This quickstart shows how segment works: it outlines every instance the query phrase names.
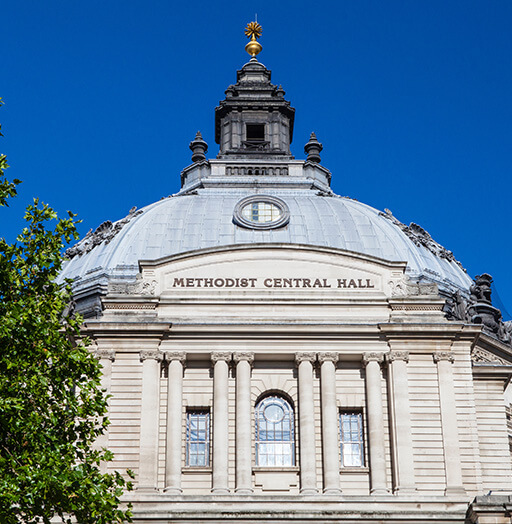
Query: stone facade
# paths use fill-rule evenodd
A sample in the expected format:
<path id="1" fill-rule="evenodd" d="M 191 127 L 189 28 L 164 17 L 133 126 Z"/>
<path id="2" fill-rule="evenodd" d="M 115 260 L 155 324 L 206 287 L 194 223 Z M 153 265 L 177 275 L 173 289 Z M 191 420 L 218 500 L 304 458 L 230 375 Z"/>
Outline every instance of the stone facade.
<path id="1" fill-rule="evenodd" d="M 119 242 L 136 242 L 143 230 L 155 231 L 154 243 L 158 243 L 160 222 L 150 220 L 153 207 L 131 215 L 123 226 L 123 239 L 95 232 L 93 240 L 72 250 L 67 276 L 75 277 L 77 307 L 87 314 L 83 330 L 91 339 L 104 369 L 104 387 L 110 395 L 110 428 L 99 444 L 113 450 L 116 459 L 108 468 L 134 471 L 136 488 L 124 498 L 133 504 L 136 523 L 260 522 L 319 523 L 500 523 L 508 522 L 512 470 L 504 391 L 512 374 L 512 350 L 485 325 L 447 312 L 446 299 L 457 294 L 468 302 L 475 291 L 453 256 L 423 231 L 421 243 L 412 242 L 406 226 L 394 223 L 391 213 L 365 215 L 392 235 L 398 234 L 411 254 L 407 260 L 374 256 L 362 243 L 346 249 L 296 236 L 286 243 L 277 236 L 298 226 L 299 216 L 293 202 L 306 209 L 311 198 L 338 200 L 329 188 L 330 172 L 319 164 L 321 147 L 313 134 L 307 145 L 308 161 L 295 161 L 290 155 L 294 113 L 280 88 L 270 85 L 270 72 L 253 58 L 241 71 L 216 111 L 216 136 L 221 148 L 217 160 L 206 160 L 207 146 L 199 133 L 191 144 L 195 162 L 182 173 L 183 190 L 176 197 L 193 209 L 202 195 L 208 195 L 211 214 L 224 217 L 218 237 L 193 249 L 174 249 L 161 256 L 141 255 L 136 267 L 123 260 L 113 269 L 90 260 L 95 269 L 87 272 L 87 256 L 112 261 L 124 247 Z M 410 267 L 417 256 L 440 258 L 435 268 L 445 267 L 446 274 L 413 274 Z M 234 206 L 225 210 L 218 193 L 233 195 Z M 254 221 L 252 241 L 239 241 L 250 227 Z M 206 227 L 197 234 L 207 241 L 212 230 Z M 315 218 L 326 225 L 335 215 Z M 223 229 L 236 240 L 223 242 Z M 352 221 L 341 234 L 350 238 Z M 377 239 L 383 246 L 392 236 Z M 104 230 L 119 231 L 112 223 Z"/>

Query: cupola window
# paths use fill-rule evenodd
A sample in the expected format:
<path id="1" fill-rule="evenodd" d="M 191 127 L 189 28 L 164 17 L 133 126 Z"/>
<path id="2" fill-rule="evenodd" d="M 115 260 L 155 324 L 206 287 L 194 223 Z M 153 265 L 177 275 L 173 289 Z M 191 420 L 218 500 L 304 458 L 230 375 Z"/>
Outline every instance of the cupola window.
<path id="1" fill-rule="evenodd" d="M 281 200 L 274 197 L 263 195 L 254 195 L 239 202 L 235 208 L 234 215 L 234 222 L 238 225 L 246 228 L 257 229 L 270 229 L 285 226 L 289 220 L 289 211 L 287 205 Z"/>
<path id="2" fill-rule="evenodd" d="M 265 124 L 246 124 L 246 139 L 244 142 L 244 146 L 246 150 L 253 151 L 260 151 L 266 149 L 269 144 L 269 142 L 265 140 Z"/>

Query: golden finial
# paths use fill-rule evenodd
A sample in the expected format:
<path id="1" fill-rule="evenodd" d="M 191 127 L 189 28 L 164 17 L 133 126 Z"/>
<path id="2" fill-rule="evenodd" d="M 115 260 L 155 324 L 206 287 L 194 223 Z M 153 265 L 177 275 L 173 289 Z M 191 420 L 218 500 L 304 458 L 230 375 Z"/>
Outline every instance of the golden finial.
<path id="1" fill-rule="evenodd" d="M 245 34 L 250 40 L 246 46 L 245 45 L 245 50 L 254 58 L 262 49 L 262 45 L 256 40 L 261 36 L 262 32 L 262 28 L 260 24 L 256 22 L 249 22 L 245 30 Z"/>

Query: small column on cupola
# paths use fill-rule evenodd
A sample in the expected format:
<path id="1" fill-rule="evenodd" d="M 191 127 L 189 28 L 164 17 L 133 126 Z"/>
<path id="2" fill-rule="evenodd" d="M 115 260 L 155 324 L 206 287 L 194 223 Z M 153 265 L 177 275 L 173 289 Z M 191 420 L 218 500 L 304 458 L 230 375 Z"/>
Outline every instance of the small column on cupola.
<path id="1" fill-rule="evenodd" d="M 305 146 L 304 145 L 304 150 L 307 155 L 306 161 L 316 163 L 320 163 L 321 159 L 320 154 L 323 148 L 322 144 L 317 140 L 316 134 L 313 131 L 310 136 L 309 140 Z"/>
<path id="2" fill-rule="evenodd" d="M 194 163 L 200 162 L 207 159 L 205 154 L 208 150 L 208 145 L 203 139 L 199 130 L 196 135 L 194 141 L 190 142 L 189 147 L 192 152 L 192 158 L 191 158 Z"/>

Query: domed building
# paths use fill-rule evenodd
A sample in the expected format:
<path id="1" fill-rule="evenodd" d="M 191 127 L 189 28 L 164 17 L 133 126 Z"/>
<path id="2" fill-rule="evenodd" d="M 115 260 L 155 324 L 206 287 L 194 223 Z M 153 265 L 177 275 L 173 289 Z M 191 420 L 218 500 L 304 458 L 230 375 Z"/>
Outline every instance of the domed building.
<path id="1" fill-rule="evenodd" d="M 244 65 L 215 111 L 215 138 L 220 147 L 216 159 L 206 159 L 207 145 L 199 133 L 190 144 L 193 163 L 181 172 L 181 191 L 113 222 L 106 222 L 68 251 L 62 278 L 72 279 L 77 308 L 85 317 L 83 332 L 90 337 L 104 368 L 104 387 L 110 394 L 110 429 L 99 444 L 116 453 L 111 468 L 134 470 L 136 490 L 124 496 L 133 506 L 135 523 L 306 522 L 420 523 L 509 522 L 511 474 L 506 387 L 512 375 L 511 330 L 490 300 L 490 276 L 483 275 L 474 282 L 453 255 L 416 224 L 404 225 L 390 213 L 332 193 L 330 171 L 321 164 L 322 146 L 313 132 L 305 148 L 305 161 L 290 155 L 295 113 L 282 88 L 271 83 L 271 72 L 257 60 L 259 25 L 248 25 L 250 61 Z"/>

